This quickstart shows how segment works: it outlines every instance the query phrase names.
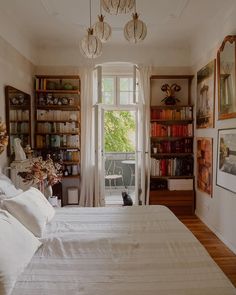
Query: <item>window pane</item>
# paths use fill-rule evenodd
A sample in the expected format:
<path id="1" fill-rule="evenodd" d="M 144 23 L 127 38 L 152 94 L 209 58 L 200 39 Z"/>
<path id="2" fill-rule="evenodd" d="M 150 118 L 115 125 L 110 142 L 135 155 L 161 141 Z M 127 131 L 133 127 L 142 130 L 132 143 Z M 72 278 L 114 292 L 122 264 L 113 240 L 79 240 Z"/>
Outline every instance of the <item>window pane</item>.
<path id="1" fill-rule="evenodd" d="M 102 79 L 102 102 L 105 104 L 114 104 L 115 90 L 115 81 L 113 77 L 108 78 L 106 77 Z"/>
<path id="2" fill-rule="evenodd" d="M 133 92 L 120 92 L 120 104 L 126 105 L 127 104 L 133 104 Z"/>
<path id="3" fill-rule="evenodd" d="M 109 92 L 103 92 L 103 97 L 102 102 L 105 104 L 113 104 L 114 102 L 114 98 L 113 93 Z"/>
<path id="4" fill-rule="evenodd" d="M 133 78 L 125 77 L 124 78 L 120 78 L 120 91 L 132 91 L 133 89 Z"/>

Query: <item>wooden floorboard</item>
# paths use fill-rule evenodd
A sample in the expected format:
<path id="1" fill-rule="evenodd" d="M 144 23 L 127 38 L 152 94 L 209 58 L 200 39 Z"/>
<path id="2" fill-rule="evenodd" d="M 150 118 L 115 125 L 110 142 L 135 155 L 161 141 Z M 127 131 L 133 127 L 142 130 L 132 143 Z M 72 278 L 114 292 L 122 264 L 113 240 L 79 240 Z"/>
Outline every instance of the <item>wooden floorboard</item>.
<path id="1" fill-rule="evenodd" d="M 201 243 L 206 249 L 210 255 L 234 285 L 236 288 L 236 256 L 212 231 L 202 222 L 195 216 L 190 216 L 186 217 L 178 217 L 189 229 Z"/>

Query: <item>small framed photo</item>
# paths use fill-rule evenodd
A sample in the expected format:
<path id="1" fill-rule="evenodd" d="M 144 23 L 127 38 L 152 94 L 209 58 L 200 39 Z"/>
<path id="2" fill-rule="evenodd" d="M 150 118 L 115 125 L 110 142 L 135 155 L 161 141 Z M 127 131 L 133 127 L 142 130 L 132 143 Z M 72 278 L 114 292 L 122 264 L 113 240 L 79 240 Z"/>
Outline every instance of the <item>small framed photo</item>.
<path id="1" fill-rule="evenodd" d="M 222 129 L 218 130 L 218 141 L 217 164 L 217 170 L 216 185 L 217 185 L 230 191 L 236 193 L 236 128 L 230 128 L 228 129 Z"/>
<path id="2" fill-rule="evenodd" d="M 212 196 L 212 190 L 213 168 L 213 139 L 211 138 L 204 137 L 200 137 L 198 138 L 197 139 L 197 188 L 202 191 L 211 196 Z"/>
<path id="3" fill-rule="evenodd" d="M 197 111 L 196 118 L 196 122 L 197 128 L 214 128 L 214 113 L 215 91 L 215 60 L 213 60 L 200 70 L 197 73 L 197 90 L 196 111 Z"/>

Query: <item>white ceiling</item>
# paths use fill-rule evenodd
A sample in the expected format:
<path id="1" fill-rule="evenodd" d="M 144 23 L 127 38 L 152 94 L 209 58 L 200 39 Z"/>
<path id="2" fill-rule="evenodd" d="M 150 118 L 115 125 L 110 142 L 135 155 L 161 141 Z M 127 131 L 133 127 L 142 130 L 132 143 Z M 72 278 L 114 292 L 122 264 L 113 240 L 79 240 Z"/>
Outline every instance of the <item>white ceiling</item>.
<path id="1" fill-rule="evenodd" d="M 0 0 L 0 9 L 16 28 L 20 34 L 24 35 L 34 46 L 42 48 L 53 47 L 75 47 L 84 34 L 86 29 L 89 25 L 89 0 Z M 202 31 L 203 33 L 210 20 L 216 20 L 229 12 L 236 0 L 137 0 L 137 10 L 140 14 L 140 18 L 147 24 L 148 34 L 142 45 L 148 45 L 166 47 L 164 46 L 183 48 L 188 48 L 189 45 L 196 32 Z M 106 20 L 113 28 L 112 38 L 109 44 L 125 44 L 122 30 L 125 23 L 130 19 L 130 15 L 114 16 L 107 15 Z M 92 22 L 95 22 L 97 14 L 99 13 L 99 0 L 92 0 Z"/>

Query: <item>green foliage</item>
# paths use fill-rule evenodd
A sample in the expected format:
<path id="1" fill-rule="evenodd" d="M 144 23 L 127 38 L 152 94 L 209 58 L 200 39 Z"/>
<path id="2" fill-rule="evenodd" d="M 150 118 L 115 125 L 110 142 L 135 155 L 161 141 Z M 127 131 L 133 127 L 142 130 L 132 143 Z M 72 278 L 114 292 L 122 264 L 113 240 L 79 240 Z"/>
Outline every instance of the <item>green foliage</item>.
<path id="1" fill-rule="evenodd" d="M 134 145 L 130 139 L 130 135 L 135 132 L 135 119 L 129 111 L 106 111 L 104 119 L 105 137 L 105 152 L 134 152 L 135 150 Z"/>

